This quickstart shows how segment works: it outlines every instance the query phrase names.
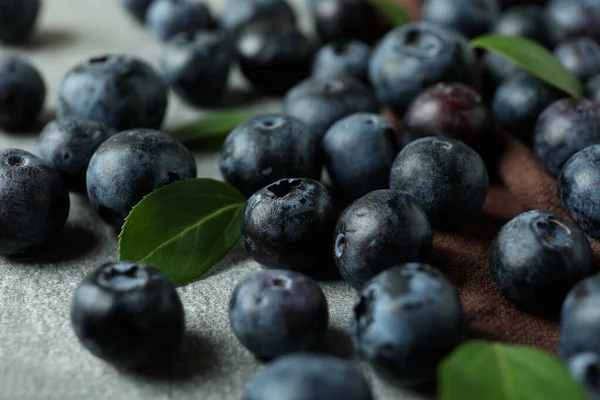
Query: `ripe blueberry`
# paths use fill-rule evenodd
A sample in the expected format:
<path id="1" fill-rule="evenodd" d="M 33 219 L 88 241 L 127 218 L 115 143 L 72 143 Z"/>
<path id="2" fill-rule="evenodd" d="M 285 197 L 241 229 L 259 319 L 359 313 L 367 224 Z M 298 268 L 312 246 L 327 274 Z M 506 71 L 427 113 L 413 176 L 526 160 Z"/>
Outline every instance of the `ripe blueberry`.
<path id="1" fill-rule="evenodd" d="M 578 381 L 584 388 L 588 396 L 589 400 L 600 400 L 600 356 L 596 353 L 590 352 L 586 352 L 574 356 L 568 360 L 567 365 L 574 379 Z"/>
<path id="2" fill-rule="evenodd" d="M 115 231 L 119 232 L 127 215 L 135 205 L 154 190 L 174 181 L 195 178 L 197 173 L 195 161 L 189 150 L 178 141 L 167 134 L 157 131 L 142 129 L 119 132 L 107 140 L 97 149 L 91 159 L 87 171 L 86 178 L 87 192 L 91 203 L 105 221 L 112 225 Z"/>
<path id="3" fill-rule="evenodd" d="M 0 0 L 0 31 L 0 42 L 12 44 L 24 42 L 30 35 L 33 29 L 39 14 L 40 6 L 40 0 Z"/>
<path id="4" fill-rule="evenodd" d="M 70 202 L 68 192 L 57 172 L 46 162 L 30 153 L 23 150 L 13 149 L 0 150 L 0 255 L 16 255 L 33 253 L 44 247 L 61 232 L 64 226 L 69 212 Z"/>
<path id="5" fill-rule="evenodd" d="M 147 11 L 153 1 L 154 0 L 121 0 L 121 5 L 137 20 L 142 23 L 146 22 L 145 21 Z"/>
<path id="6" fill-rule="evenodd" d="M 294 12 L 286 0 L 230 0 L 225 6 L 221 15 L 221 27 L 230 39 L 234 41 L 240 30 L 254 22 L 261 21 L 267 21 L 294 24 L 296 23 L 296 17 Z"/>
<path id="7" fill-rule="evenodd" d="M 140 60 L 129 56 L 119 55 L 109 55 L 100 57 L 91 58 L 78 65 L 67 74 L 60 87 L 57 108 L 58 117 L 71 116 L 77 116 L 95 120 L 118 131 L 130 129 L 146 128 L 157 129 L 161 126 L 167 108 L 167 86 L 162 79 L 151 66 Z"/>
<path id="8" fill-rule="evenodd" d="M 427 257 L 432 246 L 432 231 L 425 212 L 417 201 L 407 194 L 393 190 L 376 190 L 353 202 L 340 216 L 335 232 L 334 253 L 336 264 L 343 278 L 355 288 L 359 288 L 366 282 L 385 269 L 401 263 L 422 261 Z"/>
<path id="9" fill-rule="evenodd" d="M 550 0 L 547 9 L 547 13 L 552 20 L 557 24 L 562 34 L 567 37 L 579 37 L 586 36 L 594 39 L 600 42 L 600 31 L 597 26 L 600 26 L 600 3 L 596 0 Z"/>
<path id="10" fill-rule="evenodd" d="M 312 279 L 298 272 L 282 270 L 265 270 L 248 275 L 237 284 L 232 294 L 229 305 L 229 318 L 232 330 L 239 341 L 255 356 L 264 359 L 272 359 L 290 353 L 311 350 L 319 346 L 324 338 L 328 327 L 329 318 L 327 301 L 319 285 Z"/>
<path id="11" fill-rule="evenodd" d="M 596 103 L 596 104 L 600 105 L 600 74 L 593 77 L 586 83 L 585 88 L 585 93 L 586 97 L 590 99 Z"/>
<path id="12" fill-rule="evenodd" d="M 71 305 L 71 320 L 75 333 L 82 345 L 94 355 L 119 367 L 130 368 L 141 367 L 158 360 L 166 359 L 178 349 L 183 335 L 184 325 L 184 310 L 178 294 L 168 277 L 157 269 L 146 264 L 121 261 L 103 265 L 88 275 L 77 287 Z"/>
<path id="13" fill-rule="evenodd" d="M 466 317 L 456 289 L 437 269 L 425 264 L 410 263 L 390 268 L 369 281 L 361 290 L 359 299 L 354 308 L 351 330 L 353 344 L 360 356 L 383 372 L 388 374 L 407 384 L 420 384 L 434 380 L 438 363 L 466 338 Z"/>
<path id="14" fill-rule="evenodd" d="M 453 1 L 443 0 L 426 0 L 423 5 L 422 13 L 423 19 L 436 25 L 457 30 L 470 39 L 490 31 L 494 22 L 500 17 L 500 8 L 498 0 L 457 0 Z"/>
<path id="15" fill-rule="evenodd" d="M 493 32 L 497 34 L 511 36 L 520 36 L 529 38 L 550 49 L 554 48 L 561 38 L 557 31 L 557 27 L 555 23 L 547 17 L 543 6 L 526 4 L 512 7 L 503 12 L 493 28 Z"/>
<path id="16" fill-rule="evenodd" d="M 562 43 L 554 49 L 554 54 L 558 60 L 562 63 L 565 68 L 574 74 L 584 83 L 594 76 L 600 73 L 600 44 L 592 39 L 587 37 L 570 39 Z"/>
<path id="17" fill-rule="evenodd" d="M 230 183 L 247 196 L 250 196 L 265 186 L 277 180 L 290 177 L 303 177 L 318 180 L 321 175 L 322 166 L 321 143 L 320 136 L 311 131 L 305 124 L 293 118 L 280 115 L 263 115 L 251 119 L 241 124 L 229 134 L 221 150 L 220 166 L 222 174 L 226 181 Z"/>
<path id="18" fill-rule="evenodd" d="M 308 273 L 326 269 L 331 253 L 332 235 L 335 217 L 331 197 L 326 188 L 321 183 L 309 179 L 289 178 L 277 181 L 255 193 L 248 201 L 244 211 L 242 226 L 242 233 L 246 250 L 253 259 L 267 267 L 294 270 Z"/>
<path id="19" fill-rule="evenodd" d="M 193 36 L 196 32 L 210 30 L 216 27 L 216 23 L 204 2 L 183 0 L 154 0 L 148 9 L 146 16 L 146 22 L 154 35 L 159 40 L 165 41 L 174 36 L 181 33 L 186 33 L 189 37 Z"/>
<path id="20" fill-rule="evenodd" d="M 368 68 L 371 55 L 371 48 L 363 42 L 355 40 L 346 41 L 332 42 L 322 47 L 315 56 L 312 68 L 312 77 L 319 79 L 323 79 L 336 78 L 344 75 L 348 75 L 368 85 Z"/>

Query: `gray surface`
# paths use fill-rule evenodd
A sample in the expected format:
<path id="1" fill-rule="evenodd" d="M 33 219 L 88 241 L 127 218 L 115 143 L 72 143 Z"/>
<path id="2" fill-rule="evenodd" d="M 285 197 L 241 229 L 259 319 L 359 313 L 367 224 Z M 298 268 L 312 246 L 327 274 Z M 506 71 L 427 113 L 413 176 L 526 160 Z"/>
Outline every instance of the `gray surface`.
<path id="1" fill-rule="evenodd" d="M 57 244 L 45 253 L 32 259 L 0 259 L 0 398 L 4 400 L 63 399 L 239 399 L 245 383 L 262 367 L 235 339 L 228 326 L 227 304 L 231 291 L 240 277 L 260 267 L 248 259 L 239 245 L 205 278 L 179 289 L 185 307 L 187 331 L 182 353 L 172 371 L 140 376 L 117 370 L 92 356 L 79 345 L 70 327 L 69 306 L 73 290 L 84 275 L 99 264 L 116 258 L 116 239 L 109 228 L 101 222 L 84 198 L 72 195 L 72 208 L 67 228 Z M 28 58 L 41 69 L 49 89 L 47 115 L 54 108 L 57 87 L 65 73 L 76 63 L 87 57 L 108 53 L 125 53 L 134 54 L 155 64 L 161 47 L 145 30 L 131 22 L 119 7 L 117 0 L 46 0 L 38 32 L 31 45 L 21 49 L 0 49 L 1 54 L 16 53 Z M 347 355 L 350 348 L 345 334 L 354 300 L 354 292 L 343 282 L 322 284 L 330 303 L 332 332 L 330 341 L 338 354 Z M 416 399 L 392 385 L 381 383 L 367 366 L 361 365 L 370 378 L 378 399 Z M 175 126 L 199 116 L 200 112 L 186 107 L 172 97 L 166 127 Z M 0 133 L 0 148 L 13 147 L 33 150 L 36 134 L 14 135 Z M 219 178 L 216 153 L 197 154 L 200 176 Z M 276 100 L 251 104 L 252 110 L 277 111 L 279 106 Z M 234 86 L 242 87 L 243 81 L 237 72 L 232 78 Z M 309 25 L 305 13 L 298 7 L 302 15 L 302 25 L 306 30 Z M 218 11 L 221 1 L 210 1 L 213 10 Z"/>

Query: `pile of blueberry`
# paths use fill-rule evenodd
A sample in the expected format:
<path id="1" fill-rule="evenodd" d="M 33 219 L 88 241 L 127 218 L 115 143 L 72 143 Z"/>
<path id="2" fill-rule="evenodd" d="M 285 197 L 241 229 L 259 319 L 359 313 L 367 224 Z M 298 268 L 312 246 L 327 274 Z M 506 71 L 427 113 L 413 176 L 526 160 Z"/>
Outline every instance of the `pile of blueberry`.
<path id="1" fill-rule="evenodd" d="M 35 155 L 19 149 L 0 150 L 0 255 L 30 254 L 48 246 L 65 225 L 69 210 L 69 191 L 86 192 L 99 215 L 118 232 L 132 207 L 156 188 L 197 175 L 195 159 L 185 146 L 161 130 L 170 88 L 189 104 L 200 106 L 220 102 L 234 61 L 254 87 L 266 94 L 284 94 L 281 113 L 256 116 L 232 130 L 221 149 L 220 166 L 224 179 L 249 197 L 243 214 L 242 233 L 246 252 L 266 269 L 242 278 L 229 299 L 230 326 L 241 344 L 260 359 L 272 361 L 247 387 L 245 400 L 298 399 L 372 399 L 370 386 L 358 370 L 346 361 L 319 354 L 330 321 L 327 300 L 316 280 L 338 274 L 358 292 L 350 330 L 356 352 L 383 373 L 409 385 L 434 381 L 438 363 L 466 338 L 467 320 L 456 288 L 439 270 L 429 265 L 434 231 L 451 231 L 481 213 L 491 180 L 496 179 L 504 129 L 531 147 L 549 174 L 558 178 L 560 201 L 576 223 L 537 209 L 515 217 L 498 232 L 488 252 L 491 274 L 505 297 L 525 312 L 555 318 L 562 311 L 560 355 L 585 384 L 600 366 L 599 340 L 600 277 L 595 274 L 589 237 L 600 238 L 600 0 L 552 0 L 524 6 L 497 0 L 425 0 L 422 20 L 392 30 L 374 7 L 362 0 L 306 0 L 316 25 L 316 40 L 300 31 L 294 10 L 283 0 L 230 0 L 218 21 L 203 2 L 176 0 L 122 0 L 123 6 L 165 44 L 161 74 L 143 61 L 127 55 L 107 55 L 87 59 L 67 73 L 59 89 L 56 120 L 43 127 Z M 73 299 L 71 317 L 76 334 L 89 352 L 121 367 L 139 367 L 171 356 L 180 344 L 184 328 L 184 310 L 175 288 L 163 273 L 147 264 L 122 261 L 101 266 L 80 284 Z M 586 85 L 586 99 L 571 98 L 496 53 L 478 54 L 468 46 L 468 39 L 487 32 L 528 37 L 553 50 L 556 57 Z M 21 58 L 0 58 L 0 128 L 10 131 L 29 130 L 44 106 L 45 84 L 37 69 Z M 32 29 L 39 6 L 38 0 L 0 0 L 0 40 L 9 44 L 24 40 Z M 403 121 L 402 127 L 379 114 L 384 108 Z"/>

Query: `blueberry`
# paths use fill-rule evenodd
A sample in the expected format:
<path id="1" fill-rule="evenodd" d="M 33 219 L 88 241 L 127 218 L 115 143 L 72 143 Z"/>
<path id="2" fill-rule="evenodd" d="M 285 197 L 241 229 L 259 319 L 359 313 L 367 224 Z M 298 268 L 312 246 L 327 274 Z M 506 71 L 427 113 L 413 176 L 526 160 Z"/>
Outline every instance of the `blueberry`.
<path id="1" fill-rule="evenodd" d="M 453 1 L 443 0 L 426 0 L 423 5 L 422 13 L 423 19 L 436 25 L 457 30 L 470 39 L 490 31 L 494 22 L 500 17 L 500 6 L 498 0 L 457 0 Z"/>
<path id="2" fill-rule="evenodd" d="M 499 84 L 506 78 L 523 69 L 511 60 L 503 55 L 492 51 L 489 51 L 484 54 L 481 61 L 481 92 L 486 102 L 491 102 L 494 94 Z"/>
<path id="3" fill-rule="evenodd" d="M 504 11 L 496 23 L 492 31 L 497 34 L 511 36 L 520 36 L 529 38 L 550 49 L 554 48 L 562 37 L 557 32 L 557 26 L 554 21 L 548 18 L 542 6 L 525 4 L 512 7 Z"/>
<path id="4" fill-rule="evenodd" d="M 570 157 L 579 151 L 592 144 L 600 143 L 600 106 L 587 99 L 565 98 L 552 104 L 542 113 L 538 119 L 534 135 L 534 149 L 537 156 L 548 172 L 554 176 L 558 176 L 561 170 Z"/>
<path id="5" fill-rule="evenodd" d="M 128 213 L 142 198 L 161 186 L 180 180 L 195 178 L 197 173 L 195 161 L 189 150 L 178 141 L 165 133 L 144 129 L 119 132 L 107 140 L 97 149 L 90 161 L 86 176 L 87 193 L 93 206 L 104 220 L 113 226 L 115 230 L 119 232 Z"/>
<path id="6" fill-rule="evenodd" d="M 73 297 L 71 307 L 71 320 L 73 328 L 81 344 L 94 355 L 119 367 L 128 368 L 138 368 L 159 360 L 168 359 L 178 348 L 182 339 L 184 328 L 184 310 L 178 294 L 168 277 L 157 269 L 146 264 L 121 261 L 102 265 L 88 275 L 78 286 Z"/>
<path id="7" fill-rule="evenodd" d="M 0 152 L 0 217 L 0 254 L 8 256 L 33 253 L 44 247 L 59 234 L 65 225 L 69 211 L 70 204 L 68 192 L 59 175 L 48 163 L 28 152 L 16 149 L 5 149 Z"/>
<path id="8" fill-rule="evenodd" d="M 229 317 L 231 328 L 241 344 L 257 357 L 264 359 L 272 359 L 286 354 L 314 349 L 320 345 L 324 338 L 328 327 L 329 318 L 327 301 L 319 285 L 312 279 L 298 272 L 282 270 L 264 270 L 246 276 L 236 286 L 229 301 Z"/>
<path id="9" fill-rule="evenodd" d="M 41 75 L 34 66 L 21 58 L 13 57 L 2 57 L 0 60 L 0 128 L 11 131 L 21 131 L 31 127 L 37 119 L 43 107 L 46 91 L 46 87 Z"/>
<path id="10" fill-rule="evenodd" d="M 555 49 L 554 54 L 558 60 L 562 63 L 565 68 L 573 73 L 584 83 L 594 76 L 600 73 L 600 44 L 590 38 L 584 37 L 572 39 L 563 42 Z"/>
<path id="11" fill-rule="evenodd" d="M 234 42 L 240 30 L 254 22 L 261 21 L 276 21 L 293 25 L 296 23 L 296 17 L 294 12 L 286 0 L 229 0 L 222 11 L 221 18 L 221 27 Z"/>
<path id="12" fill-rule="evenodd" d="M 166 44 L 161 59 L 161 68 L 165 79 L 177 95 L 187 103 L 197 107 L 216 104 L 220 103 L 226 88 L 229 75 L 234 56 L 229 44 L 225 37 L 219 32 L 197 32 L 192 38 L 185 33 L 174 36 Z"/>
<path id="13" fill-rule="evenodd" d="M 574 379 L 578 381 L 584 388 L 588 396 L 588 400 L 600 400 L 600 357 L 597 353 L 589 352 L 585 352 L 574 356 L 568 360 L 567 365 Z"/>
<path id="14" fill-rule="evenodd" d="M 145 22 L 146 13 L 151 4 L 155 0 L 121 0 L 121 5 L 136 19 L 141 23 Z"/>
<path id="15" fill-rule="evenodd" d="M 319 79 L 328 79 L 348 75 L 368 85 L 368 67 L 372 51 L 370 46 L 360 41 L 354 40 L 346 41 L 332 42 L 322 47 L 315 56 L 312 67 L 312 77 Z"/>
<path id="16" fill-rule="evenodd" d="M 531 144 L 533 134 L 536 122 L 540 114 L 551 104 L 566 96 L 563 92 L 547 84 L 524 70 L 519 70 L 503 80 L 498 87 L 493 98 L 492 107 L 495 118 L 507 131 L 521 139 L 525 144 Z"/>
<path id="17" fill-rule="evenodd" d="M 598 196 L 598 188 L 600 185 L 600 144 L 596 144 L 587 147 L 574 155 L 569 159 L 563 168 L 559 176 L 559 193 L 561 202 L 576 222 L 591 236 L 595 238 L 600 238 L 600 199 Z"/>
<path id="18" fill-rule="evenodd" d="M 21 43 L 25 41 L 30 35 L 33 29 L 39 14 L 40 6 L 40 0 L 0 0 L 0 42 L 12 44 Z"/>
<path id="19" fill-rule="evenodd" d="M 374 190 L 388 188 L 390 170 L 394 159 L 399 150 L 397 133 L 392 124 L 378 114 L 362 113 L 357 113 L 344 118 L 334 124 L 327 132 L 323 140 L 323 148 L 326 155 L 327 167 L 333 186 L 338 195 L 347 203 L 365 195 Z M 360 152 L 355 151 L 360 148 Z"/>
<path id="20" fill-rule="evenodd" d="M 331 197 L 326 188 L 319 182 L 308 179 L 287 178 L 277 181 L 254 194 L 248 201 L 243 214 L 242 233 L 246 250 L 253 259 L 267 267 L 300 271 L 305 273 L 323 271 L 330 260 L 333 227 L 336 222 Z"/>
<path id="21" fill-rule="evenodd" d="M 178 34 L 183 33 L 192 36 L 199 31 L 211 30 L 215 28 L 216 24 L 209 10 L 204 2 L 191 0 L 154 0 L 148 9 L 146 16 L 146 21 L 151 31 L 157 39 L 164 41 Z"/>
<path id="22" fill-rule="evenodd" d="M 585 93 L 586 97 L 590 99 L 596 103 L 600 105 L 600 74 L 593 77 L 586 83 L 585 88 Z"/>
<path id="23" fill-rule="evenodd" d="M 167 86 L 161 78 L 150 65 L 133 57 L 121 55 L 109 55 L 88 59 L 71 70 L 66 76 L 60 86 L 57 108 L 57 117 L 72 116 L 78 116 L 94 120 L 119 131 L 123 130 L 143 128 L 157 129 L 161 126 L 167 107 Z"/>
<path id="24" fill-rule="evenodd" d="M 76 117 L 65 117 L 51 122 L 44 127 L 37 142 L 36 152 L 38 156 L 48 162 L 60 175 L 69 188 L 75 191 L 85 191 L 85 178 L 88 165 L 91 158 L 98 147 L 116 132 L 94 121 Z"/>
<path id="25" fill-rule="evenodd" d="M 490 247 L 489 260 L 492 275 L 504 296 L 514 304 L 526 311 L 547 315 L 551 315 L 557 312 L 569 290 L 581 280 L 592 274 L 592 255 L 590 245 L 583 231 L 575 225 L 555 215 L 539 210 L 534 210 L 519 215 L 504 225 L 494 239 Z"/>
<path id="26" fill-rule="evenodd" d="M 550 0 L 547 9 L 547 13 L 552 20 L 557 24 L 560 29 L 562 34 L 568 37 L 576 37 L 587 36 L 600 41 L 600 31 L 597 26 L 600 26 L 600 3 L 596 0 Z"/>
<path id="27" fill-rule="evenodd" d="M 373 396 L 368 382 L 358 369 L 348 362 L 331 356 L 307 353 L 299 353 L 282 357 L 267 365 L 246 387 L 243 400 L 313 400 L 318 399 L 373 400 Z"/>
<path id="28" fill-rule="evenodd" d="M 241 124 L 229 134 L 221 150 L 220 167 L 222 174 L 226 181 L 230 183 L 247 196 L 250 196 L 265 186 L 277 180 L 290 177 L 300 177 L 318 180 L 322 171 L 321 139 L 303 123 L 293 118 L 280 115 L 271 114 L 255 117 Z"/>
<path id="29" fill-rule="evenodd" d="M 438 363 L 466 338 L 466 318 L 456 288 L 436 269 L 426 264 L 410 263 L 391 268 L 379 274 L 361 289 L 359 301 L 355 304 L 351 328 L 353 344 L 359 355 L 383 372 L 388 374 L 407 384 L 420 384 L 434 380 Z"/>
<path id="30" fill-rule="evenodd" d="M 268 93 L 277 94 L 284 93 L 296 84 L 310 75 L 311 65 L 315 49 L 314 44 L 293 24 L 268 21 L 262 21 L 246 26 L 239 34 L 236 44 L 236 53 L 241 70 L 245 77 L 258 89 Z"/>
<path id="31" fill-rule="evenodd" d="M 396 264 L 422 261 L 428 256 L 432 246 L 432 230 L 425 212 L 417 201 L 408 194 L 392 190 L 375 190 L 355 201 L 346 208 L 339 218 L 335 232 L 334 253 L 336 264 L 343 278 L 355 288 L 359 288 L 366 282 L 382 271 Z"/>
<path id="32" fill-rule="evenodd" d="M 420 203 L 434 227 L 453 227 L 457 224 L 478 214 L 482 208 L 486 198 L 489 180 L 488 174 L 484 162 L 478 153 L 460 141 L 432 137 L 428 137 L 409 143 L 397 156 L 392 167 L 390 177 L 390 188 L 407 193 Z"/>
<path id="33" fill-rule="evenodd" d="M 384 103 L 397 115 L 403 115 L 410 104 L 423 90 L 439 82 L 460 82 L 468 84 L 474 84 L 475 58 L 474 53 L 463 36 L 452 30 L 440 27 L 427 22 L 409 23 L 387 34 L 374 52 L 370 62 L 369 72 L 370 82 L 374 87 L 380 100 Z"/>
<path id="34" fill-rule="evenodd" d="M 359 112 L 368 112 L 375 113 L 379 111 L 379 105 L 375 96 L 371 90 L 355 79 L 348 76 L 329 79 L 321 79 L 309 78 L 299 83 L 286 94 L 283 100 L 283 110 L 284 114 L 294 117 L 308 125 L 313 132 L 322 137 L 333 124 L 344 117 Z"/>
<path id="35" fill-rule="evenodd" d="M 376 8 L 364 0 L 306 0 L 311 15 L 315 23 L 316 30 L 321 42 L 326 43 L 343 40 L 356 39 L 369 43 L 372 43 L 380 37 L 384 30 L 379 18 L 379 15 Z"/>

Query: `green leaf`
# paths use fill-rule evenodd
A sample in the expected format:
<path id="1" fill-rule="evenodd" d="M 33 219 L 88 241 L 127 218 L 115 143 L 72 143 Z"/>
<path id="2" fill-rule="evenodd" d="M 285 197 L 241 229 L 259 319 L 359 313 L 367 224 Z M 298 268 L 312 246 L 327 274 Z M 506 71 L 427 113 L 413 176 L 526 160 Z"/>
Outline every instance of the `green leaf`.
<path id="1" fill-rule="evenodd" d="M 583 88 L 581 83 L 578 78 L 564 67 L 552 53 L 536 42 L 524 37 L 519 37 L 490 34 L 478 37 L 472 40 L 470 44 L 475 48 L 482 48 L 499 53 L 508 58 L 540 79 L 574 97 L 579 98 L 583 96 Z"/>
<path id="2" fill-rule="evenodd" d="M 241 218 L 246 199 L 241 193 L 227 183 L 211 179 L 201 178 L 174 182 L 152 192 L 133 208 L 126 220 L 119 238 L 119 259 L 144 262 L 156 267 L 165 273 L 177 285 L 185 284 L 200 277 L 224 257 L 238 240 L 241 234 Z"/>
<path id="3" fill-rule="evenodd" d="M 395 2 L 390 0 L 367 0 L 367 2 L 376 7 L 380 10 L 387 16 L 391 19 L 392 23 L 396 26 L 400 26 L 406 24 L 410 20 L 408 15 L 402 6 Z"/>
<path id="4" fill-rule="evenodd" d="M 477 340 L 465 343 L 443 361 L 438 371 L 439 391 L 438 400 L 588 400 L 582 388 L 571 376 L 569 372 L 557 358 L 543 351 L 529 347 L 517 345 L 508 345 Z"/>
<path id="5" fill-rule="evenodd" d="M 243 122 L 253 116 L 252 113 L 241 111 L 219 111 L 207 115 L 189 124 L 175 130 L 171 135 L 184 143 L 188 143 L 202 141 L 224 137 L 236 127 Z"/>

